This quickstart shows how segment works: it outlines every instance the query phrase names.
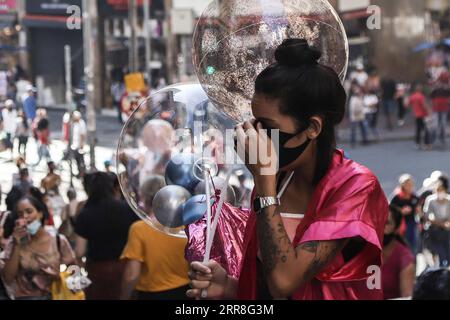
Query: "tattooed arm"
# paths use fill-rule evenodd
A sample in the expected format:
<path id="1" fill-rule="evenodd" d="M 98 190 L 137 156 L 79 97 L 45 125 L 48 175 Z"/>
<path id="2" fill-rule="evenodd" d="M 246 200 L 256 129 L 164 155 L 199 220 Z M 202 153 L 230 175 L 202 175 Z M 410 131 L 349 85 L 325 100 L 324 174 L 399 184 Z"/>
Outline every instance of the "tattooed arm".
<path id="1" fill-rule="evenodd" d="M 286 232 L 280 215 L 276 212 L 276 208 L 273 206 L 266 209 L 259 214 L 257 225 L 259 245 L 264 269 L 270 291 L 274 298 L 285 298 L 290 296 L 303 284 L 310 280 L 327 266 L 348 243 L 348 239 L 332 241 L 318 241 L 308 242 L 294 248 Z"/>

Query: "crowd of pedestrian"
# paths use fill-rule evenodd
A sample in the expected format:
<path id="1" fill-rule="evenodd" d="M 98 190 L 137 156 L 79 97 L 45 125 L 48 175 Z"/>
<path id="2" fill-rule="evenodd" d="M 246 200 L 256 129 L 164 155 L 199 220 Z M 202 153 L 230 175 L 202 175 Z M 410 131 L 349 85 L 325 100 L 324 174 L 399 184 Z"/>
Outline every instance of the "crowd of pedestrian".
<path id="1" fill-rule="evenodd" d="M 144 300 L 175 299 L 185 299 L 188 288 L 188 264 L 184 257 L 184 249 L 187 243 L 186 239 L 174 238 L 150 227 L 138 218 L 123 198 L 116 174 L 109 172 L 87 173 L 83 178 L 87 200 L 81 201 L 75 190 L 71 187 L 64 198 L 60 193 L 61 178 L 53 162 L 48 162 L 48 174 L 37 184 L 30 177 L 22 158 L 17 164 L 18 173 L 12 177 L 15 181 L 5 200 L 7 210 L 0 213 L 0 299 L 33 300 L 52 300 L 52 283 L 60 278 L 60 265 L 78 266 L 89 277 L 90 285 L 83 291 L 87 300 L 140 299 Z M 152 217 L 152 200 L 158 190 L 165 185 L 164 177 L 151 176 L 143 185 L 140 191 L 148 215 Z"/>
<path id="2" fill-rule="evenodd" d="M 397 127 L 404 127 L 407 122 L 407 116 L 410 112 L 415 122 L 415 142 L 418 149 L 423 150 L 432 150 L 435 146 L 445 150 L 447 146 L 447 139 L 448 120 L 450 116 L 450 84 L 448 68 L 443 67 L 429 74 L 428 81 L 409 84 L 400 83 L 389 77 L 381 78 L 374 70 L 370 74 L 365 71 L 363 64 L 358 63 L 355 71 L 351 73 L 347 82 L 348 102 L 348 115 L 350 131 L 350 142 L 352 147 L 356 146 L 358 139 L 358 130 L 360 134 L 360 140 L 363 145 L 373 142 L 379 142 L 382 138 L 380 134 L 379 123 L 380 114 L 384 116 L 385 122 L 385 130 L 392 131 Z"/>

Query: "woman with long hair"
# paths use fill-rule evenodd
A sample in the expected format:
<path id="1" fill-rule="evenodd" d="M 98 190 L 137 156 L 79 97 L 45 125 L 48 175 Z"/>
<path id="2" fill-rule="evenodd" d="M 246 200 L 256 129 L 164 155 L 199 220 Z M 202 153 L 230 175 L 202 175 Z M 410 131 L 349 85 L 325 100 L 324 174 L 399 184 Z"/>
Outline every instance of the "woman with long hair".
<path id="1" fill-rule="evenodd" d="M 51 285 L 53 281 L 59 279 L 61 264 L 69 265 L 75 262 L 75 255 L 65 237 L 61 235 L 54 235 L 45 230 L 44 225 L 47 218 L 48 212 L 42 202 L 30 196 L 24 196 L 17 204 L 15 208 L 14 219 L 14 230 L 12 234 L 12 238 L 6 246 L 5 253 L 5 263 L 2 273 L 2 277 L 6 285 L 14 288 L 13 296 L 18 300 L 51 300 Z"/>
<path id="2" fill-rule="evenodd" d="M 402 212 L 395 206 L 391 205 L 388 220 L 385 227 L 383 254 L 382 278 L 383 282 L 384 299 L 394 299 L 411 297 L 413 292 L 416 267 L 415 269 L 416 260 L 410 248 L 405 240 L 399 233 L 399 231 L 403 217 Z"/>
<path id="3" fill-rule="evenodd" d="M 129 228 L 138 218 L 125 202 L 117 199 L 112 177 L 108 173 L 98 172 L 85 176 L 85 190 L 88 195 L 88 199 L 75 222 L 75 251 L 78 259 L 86 258 L 86 268 L 92 283 L 85 291 L 87 300 L 117 300 L 120 296 L 120 280 L 125 269 L 125 262 L 119 259 L 126 244 Z"/>

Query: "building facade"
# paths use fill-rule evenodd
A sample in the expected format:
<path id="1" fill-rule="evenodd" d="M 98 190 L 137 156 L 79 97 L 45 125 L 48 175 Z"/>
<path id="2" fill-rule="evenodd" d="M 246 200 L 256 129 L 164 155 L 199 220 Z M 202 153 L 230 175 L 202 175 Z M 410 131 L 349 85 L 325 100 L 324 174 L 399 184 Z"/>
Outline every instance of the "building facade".
<path id="1" fill-rule="evenodd" d="M 12 68 L 18 64 L 19 60 L 19 50 L 25 50 L 25 48 L 20 48 L 19 43 L 19 38 L 20 26 L 18 22 L 18 13 L 16 0 L 0 0 L 0 71 Z"/>

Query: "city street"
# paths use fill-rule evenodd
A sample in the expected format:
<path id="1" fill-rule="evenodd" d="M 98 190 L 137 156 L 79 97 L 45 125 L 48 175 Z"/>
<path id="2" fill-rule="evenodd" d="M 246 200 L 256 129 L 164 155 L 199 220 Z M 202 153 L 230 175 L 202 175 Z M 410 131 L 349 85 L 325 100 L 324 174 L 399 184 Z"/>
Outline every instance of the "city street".
<path id="1" fill-rule="evenodd" d="M 450 0 L 13 0 L 0 0 L 0 300 L 156 300 L 160 301 L 199 300 L 410 300 L 450 299 Z M 193 315 L 189 306 L 174 308 L 176 316 Z M 363 166 L 367 167 L 379 180 L 380 186 Z"/>
<path id="2" fill-rule="evenodd" d="M 102 171 L 104 167 L 105 160 L 113 160 L 115 154 L 117 143 L 123 126 L 118 123 L 117 118 L 113 113 L 107 113 L 107 115 L 99 115 L 97 125 L 97 134 L 98 144 L 96 150 L 96 167 Z M 67 189 L 70 187 L 70 172 L 68 162 L 61 162 L 66 145 L 61 141 L 62 129 L 62 118 L 65 111 L 59 110 L 48 110 L 52 144 L 50 148 L 52 159 L 61 168 L 58 171 L 62 178 L 61 193 L 65 198 Z M 1 166 L 0 175 L 0 184 L 2 193 L 4 198 L 11 188 L 12 178 L 12 174 L 19 173 L 15 163 L 10 161 L 10 151 L 0 153 L 0 162 Z M 35 168 L 30 168 L 30 174 L 35 184 L 39 184 L 41 180 L 47 173 L 47 167 L 44 159 L 39 166 Z M 34 164 L 37 160 L 37 147 L 34 140 L 30 138 L 27 149 L 27 164 Z M 80 198 L 85 198 L 84 189 L 81 183 L 78 179 L 74 178 L 74 185 Z M 86 158 L 86 163 L 90 163 L 87 151 Z M 73 163 L 74 171 L 76 171 L 76 165 Z"/>
<path id="3" fill-rule="evenodd" d="M 398 184 L 398 179 L 402 174 L 407 173 L 413 175 L 416 180 L 417 186 L 420 190 L 424 179 L 429 178 L 431 173 L 436 170 L 450 172 L 450 150 L 444 151 L 437 150 L 435 151 L 418 151 L 412 141 L 394 141 L 392 142 L 384 142 L 363 147 L 352 149 L 345 145 L 343 147 L 348 157 L 363 164 L 373 171 L 379 179 L 386 194 L 389 195 Z"/>
<path id="4" fill-rule="evenodd" d="M 408 173 L 413 175 L 416 180 L 416 188 L 420 188 L 424 179 L 428 178 L 432 172 L 436 170 L 450 172 L 450 148 L 445 151 L 437 149 L 433 151 L 421 151 L 416 149 L 412 139 L 413 126 L 411 125 L 412 119 L 409 119 L 404 128 L 398 128 L 393 132 L 381 131 L 385 138 L 383 142 L 373 143 L 368 146 L 358 146 L 352 149 L 347 142 L 348 130 L 344 128 L 338 132 L 344 142 L 338 146 L 345 150 L 347 157 L 363 164 L 373 171 L 379 179 L 388 198 L 398 183 L 398 178 L 401 174 Z M 108 110 L 97 116 L 97 133 L 96 166 L 100 169 L 104 169 L 104 161 L 112 159 L 115 154 L 118 140 L 123 126 L 118 123 L 115 111 Z M 50 127 L 53 144 L 51 150 L 52 158 L 64 168 L 61 172 L 63 178 L 62 191 L 63 196 L 69 186 L 70 178 L 67 162 L 60 163 L 65 146 L 60 140 L 61 136 L 61 121 L 64 111 L 60 110 L 49 110 Z M 3 194 L 7 193 L 11 186 L 11 174 L 17 172 L 17 168 L 13 162 L 4 162 L 9 160 L 9 152 L 2 152 L 0 156 L 0 162 L 3 162 L 0 174 L 0 182 Z M 43 160 L 41 165 L 32 172 L 33 181 L 38 182 L 46 175 L 46 167 Z M 31 138 L 28 148 L 29 163 L 34 163 L 36 159 L 35 144 Z M 80 182 L 74 179 L 78 191 L 83 195 L 83 189 Z"/>

